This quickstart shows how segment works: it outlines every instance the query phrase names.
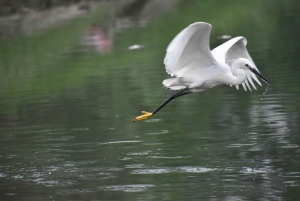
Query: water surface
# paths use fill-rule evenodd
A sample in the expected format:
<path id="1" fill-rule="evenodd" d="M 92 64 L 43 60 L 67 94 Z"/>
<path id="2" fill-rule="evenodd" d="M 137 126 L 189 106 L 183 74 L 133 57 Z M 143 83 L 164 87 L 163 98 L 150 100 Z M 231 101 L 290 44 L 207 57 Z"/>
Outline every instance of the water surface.
<path id="1" fill-rule="evenodd" d="M 78 46 L 71 46 L 65 53 L 56 55 L 56 59 L 39 66 L 42 53 L 25 54 L 26 61 L 22 65 L 8 54 L 1 56 L 0 117 L 1 121 L 0 136 L 0 200 L 213 200 L 295 200 L 299 199 L 300 174 L 299 155 L 300 151 L 299 130 L 299 75 L 298 71 L 299 57 L 299 13 L 296 8 L 298 1 L 289 1 L 277 3 L 270 1 L 254 1 L 243 4 L 235 0 L 219 9 L 213 2 L 201 4 L 197 1 L 186 2 L 181 0 L 173 9 L 143 28 L 133 28 L 115 32 L 114 49 L 111 54 L 100 55 L 96 52 L 78 51 Z M 195 21 L 207 21 L 213 25 L 211 40 L 211 48 L 224 42 L 223 35 L 244 35 L 248 40 L 248 50 L 261 72 L 271 83 L 266 93 L 266 84 L 251 93 L 225 86 L 220 86 L 203 92 L 182 97 L 171 103 L 154 116 L 145 121 L 130 124 L 132 118 L 139 114 L 140 109 L 152 111 L 171 93 L 161 88 L 161 81 L 168 77 L 162 63 L 166 46 L 181 29 Z M 145 45 L 142 49 L 127 52 L 126 47 L 136 44 Z M 204 11 L 210 8 L 211 15 Z"/>

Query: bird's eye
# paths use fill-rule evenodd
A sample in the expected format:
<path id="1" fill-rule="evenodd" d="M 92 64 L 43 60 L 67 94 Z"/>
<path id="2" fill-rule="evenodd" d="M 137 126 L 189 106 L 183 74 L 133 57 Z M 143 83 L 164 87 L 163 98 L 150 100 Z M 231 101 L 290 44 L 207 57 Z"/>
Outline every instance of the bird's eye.
<path id="1" fill-rule="evenodd" d="M 249 67 L 249 65 L 247 64 L 244 65 L 247 67 Z"/>

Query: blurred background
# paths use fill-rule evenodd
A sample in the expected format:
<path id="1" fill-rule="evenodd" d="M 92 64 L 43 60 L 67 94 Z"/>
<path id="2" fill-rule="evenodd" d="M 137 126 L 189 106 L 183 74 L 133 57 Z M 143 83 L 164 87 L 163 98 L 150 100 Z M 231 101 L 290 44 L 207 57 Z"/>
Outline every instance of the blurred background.
<path id="1" fill-rule="evenodd" d="M 70 0 L 0 0 L 0 200 L 164 200 L 209 200 L 213 201 L 270 200 L 298 200 L 300 195 L 300 141 L 299 137 L 300 93 L 299 65 L 300 61 L 300 0 L 255 0 L 249 1 L 227 0 Z M 130 122 L 141 110 L 152 111 L 172 93 L 162 88 L 161 81 L 169 77 L 165 71 L 163 63 L 166 48 L 176 34 L 190 24 L 201 20 L 213 25 L 210 41 L 211 49 L 236 36 L 245 36 L 248 41 L 247 48 L 258 68 L 271 84 L 267 89 L 266 83 L 256 91 L 247 92 L 224 85 L 199 93 L 181 97 L 147 120 L 135 123 Z"/>

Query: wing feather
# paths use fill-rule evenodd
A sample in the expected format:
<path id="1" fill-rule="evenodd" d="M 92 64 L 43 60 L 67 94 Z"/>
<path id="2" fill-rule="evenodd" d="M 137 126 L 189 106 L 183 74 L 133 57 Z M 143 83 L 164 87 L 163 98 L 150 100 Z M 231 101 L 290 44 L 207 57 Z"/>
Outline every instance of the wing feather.
<path id="1" fill-rule="evenodd" d="M 172 76 L 177 76 L 180 71 L 189 65 L 197 60 L 202 62 L 197 62 L 197 68 L 206 67 L 210 66 L 216 63 L 215 59 L 211 53 L 209 45 L 209 40 L 211 29 L 211 25 L 207 23 L 203 22 L 197 22 L 190 25 L 179 33 L 172 41 L 168 46 L 166 55 L 164 59 L 165 69 L 166 67 L 166 72 Z"/>
<path id="2" fill-rule="evenodd" d="M 252 92 L 250 85 L 249 87 L 249 83 L 247 79 L 244 81 L 250 92 L 251 90 Z"/>
<path id="3" fill-rule="evenodd" d="M 242 85 L 245 91 L 247 92 L 247 89 L 245 85 L 245 82 L 243 82 Z"/>
<path id="4" fill-rule="evenodd" d="M 252 64 L 251 66 L 257 70 L 258 71 L 259 71 L 256 66 L 254 62 L 246 49 L 247 41 L 244 37 L 240 36 L 234 38 L 215 48 L 212 52 L 213 55 L 217 61 L 228 64 L 231 68 L 233 61 L 239 58 L 245 58 L 251 62 Z M 252 86 L 256 91 L 256 87 L 252 79 L 253 78 L 260 86 L 261 84 L 257 77 L 253 72 L 247 71 L 247 79 L 242 84 L 246 92 L 247 90 L 246 86 L 247 86 L 251 92 L 250 84 L 248 83 L 249 81 Z"/>
<path id="5" fill-rule="evenodd" d="M 257 89 L 254 83 L 253 82 L 252 78 L 249 72 L 247 75 L 247 78 L 250 83 L 255 90 L 257 90 Z"/>

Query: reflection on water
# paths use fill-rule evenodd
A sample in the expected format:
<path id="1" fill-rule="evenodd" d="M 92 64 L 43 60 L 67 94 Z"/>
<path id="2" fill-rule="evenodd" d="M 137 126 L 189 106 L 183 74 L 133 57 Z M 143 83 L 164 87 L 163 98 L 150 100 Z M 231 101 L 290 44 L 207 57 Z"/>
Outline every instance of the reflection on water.
<path id="1" fill-rule="evenodd" d="M 245 33 L 238 27 L 239 21 L 228 22 L 229 30 L 224 26 L 223 31 L 216 25 L 218 36 L 244 34 L 249 38 L 249 51 L 261 70 L 270 80 L 271 84 L 267 93 L 263 94 L 265 86 L 251 93 L 224 86 L 218 87 L 204 92 L 183 97 L 171 103 L 154 118 L 139 123 L 129 123 L 140 108 L 155 108 L 169 94 L 159 86 L 166 75 L 162 63 L 164 50 L 170 39 L 184 26 L 200 16 L 192 17 L 194 12 L 181 13 L 185 10 L 201 9 L 196 0 L 189 4 L 181 3 L 168 16 L 150 26 L 146 32 L 133 30 L 120 34 L 128 41 L 116 40 L 116 51 L 102 56 L 88 52 L 69 53 L 57 58 L 56 63 L 50 63 L 48 68 L 41 66 L 36 72 L 32 62 L 29 54 L 24 75 L 21 68 L 7 67 L 7 72 L 4 67 L 10 61 L 0 61 L 0 68 L 4 75 L 0 91 L 0 135 L 0 200 L 212 200 L 297 200 L 300 181 L 299 150 L 299 102 L 297 66 L 297 56 L 290 53 L 281 53 L 280 45 L 299 42 L 290 36 L 277 40 L 278 35 L 294 33 L 294 28 L 286 28 L 284 34 L 273 24 L 268 24 L 273 36 L 263 37 L 268 30 L 251 32 L 247 29 L 258 29 L 266 26 L 259 26 L 260 21 L 248 19 L 250 24 L 245 27 Z M 123 51 L 131 44 L 147 44 L 138 51 Z M 283 14 L 280 18 L 286 24 L 290 23 L 288 15 Z M 289 54 L 289 61 L 285 63 L 287 57 L 281 58 L 273 55 Z M 268 50 L 263 50 L 254 43 L 266 45 Z M 157 30 L 172 30 L 157 36 Z M 296 54 L 298 46 L 291 45 L 292 53 Z M 213 45 L 219 41 L 217 36 L 212 36 Z M 268 37 L 277 42 L 268 45 Z M 290 0 L 285 9 L 294 7 Z M 174 18 L 183 14 L 188 19 Z M 274 62 L 280 65 L 265 65 Z M 219 11 L 220 16 L 227 15 Z M 242 8 L 229 7 L 238 10 Z"/>
<path id="2" fill-rule="evenodd" d="M 101 54 L 107 54 L 111 53 L 112 49 L 112 43 L 111 38 L 108 37 L 109 33 L 104 33 L 104 31 L 98 26 L 94 24 L 93 23 L 85 33 L 82 40 L 82 42 L 83 48 L 82 46 L 80 50 L 84 50 L 87 51 L 87 50 L 99 52 L 97 53 Z"/>

